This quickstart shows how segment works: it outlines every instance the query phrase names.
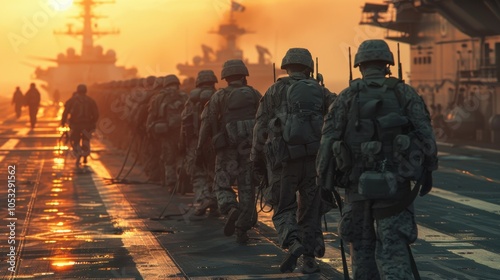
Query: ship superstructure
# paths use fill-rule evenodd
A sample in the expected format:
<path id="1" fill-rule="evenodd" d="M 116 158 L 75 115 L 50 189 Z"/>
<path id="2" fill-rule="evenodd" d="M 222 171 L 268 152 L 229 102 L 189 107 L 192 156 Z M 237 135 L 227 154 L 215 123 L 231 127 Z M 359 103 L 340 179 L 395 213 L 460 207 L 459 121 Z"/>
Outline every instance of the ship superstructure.
<path id="1" fill-rule="evenodd" d="M 114 50 L 110 49 L 105 52 L 101 46 L 93 44 L 97 37 L 114 34 L 118 34 L 118 30 L 97 30 L 96 19 L 103 17 L 94 13 L 95 6 L 112 2 L 93 0 L 82 0 L 73 4 L 81 6 L 81 14 L 75 17 L 82 20 L 82 28 L 75 30 L 72 24 L 67 24 L 67 30 L 63 31 L 56 31 L 55 34 L 71 36 L 81 38 L 81 50 L 79 54 L 74 48 L 68 48 L 65 53 L 59 53 L 56 59 L 43 59 L 56 63 L 56 66 L 51 66 L 44 69 L 40 67 L 36 68 L 35 73 L 35 78 L 46 83 L 41 86 L 50 94 L 54 94 L 57 90 L 64 100 L 71 96 L 77 84 L 82 83 L 91 84 L 111 81 L 114 80 L 123 80 L 135 78 L 137 75 L 137 68 L 128 68 L 116 65 L 117 58 Z"/>
<path id="2" fill-rule="evenodd" d="M 197 56 L 193 57 L 192 63 L 181 63 L 176 66 L 180 75 L 188 77 L 196 77 L 199 71 L 207 69 L 213 70 L 220 79 L 221 68 L 224 62 L 230 59 L 240 59 L 244 61 L 249 71 L 248 83 L 257 89 L 263 94 L 273 82 L 274 70 L 277 76 L 285 73 L 280 69 L 275 69 L 272 62 L 270 61 L 271 55 L 268 49 L 260 45 L 256 45 L 256 50 L 258 53 L 258 62 L 251 62 L 243 56 L 243 51 L 238 45 L 238 38 L 251 32 L 239 26 L 236 21 L 235 16 L 235 12 L 244 12 L 243 6 L 231 0 L 229 19 L 227 23 L 220 24 L 217 31 L 209 32 L 219 35 L 223 38 L 223 42 L 219 49 L 214 51 L 212 47 L 203 44 L 202 47 L 203 56 Z"/>
<path id="3" fill-rule="evenodd" d="M 386 29 L 385 38 L 410 45 L 410 65 L 404 65 L 406 71 L 410 69 L 407 82 L 417 89 L 424 98 L 428 106 L 432 108 L 442 107 L 454 137 L 473 138 L 484 141 L 500 141 L 499 133 L 494 137 L 497 128 L 491 125 L 500 117 L 500 2 L 493 0 L 442 0 L 438 1 L 426 0 L 394 0 L 381 2 L 383 4 L 365 3 L 360 24 L 375 26 Z"/>

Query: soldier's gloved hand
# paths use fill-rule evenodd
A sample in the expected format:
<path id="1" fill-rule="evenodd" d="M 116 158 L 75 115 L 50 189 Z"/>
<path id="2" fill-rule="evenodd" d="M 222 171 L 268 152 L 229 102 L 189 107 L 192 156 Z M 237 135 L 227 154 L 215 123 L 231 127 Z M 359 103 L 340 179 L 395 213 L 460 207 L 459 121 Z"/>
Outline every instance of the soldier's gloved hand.
<path id="1" fill-rule="evenodd" d="M 424 176 L 422 180 L 422 186 L 420 192 L 420 196 L 423 196 L 427 194 L 431 191 L 433 184 L 432 171 L 425 170 Z"/>

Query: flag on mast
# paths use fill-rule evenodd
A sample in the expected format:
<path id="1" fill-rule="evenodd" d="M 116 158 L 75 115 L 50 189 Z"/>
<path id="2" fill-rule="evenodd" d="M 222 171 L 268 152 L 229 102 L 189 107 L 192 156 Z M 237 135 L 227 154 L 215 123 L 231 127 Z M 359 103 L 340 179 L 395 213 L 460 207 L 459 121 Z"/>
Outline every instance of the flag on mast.
<path id="1" fill-rule="evenodd" d="M 232 11 L 237 12 L 243 12 L 245 10 L 245 6 L 242 5 L 234 1 L 231 2 L 231 7 Z"/>

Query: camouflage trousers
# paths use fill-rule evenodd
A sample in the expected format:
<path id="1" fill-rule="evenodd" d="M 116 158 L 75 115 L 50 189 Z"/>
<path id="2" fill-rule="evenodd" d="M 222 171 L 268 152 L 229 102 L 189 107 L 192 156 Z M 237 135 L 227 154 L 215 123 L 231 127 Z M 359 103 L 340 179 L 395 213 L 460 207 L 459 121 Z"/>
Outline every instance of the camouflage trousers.
<path id="1" fill-rule="evenodd" d="M 252 165 L 249 156 L 249 151 L 233 148 L 225 148 L 217 151 L 216 156 L 214 189 L 216 194 L 218 206 L 222 214 L 226 215 L 231 207 L 237 207 L 240 211 L 240 215 L 235 224 L 237 228 L 247 231 L 253 227 L 257 221 L 257 217 L 255 201 L 255 187 L 252 181 L 252 173 L 251 169 Z M 236 182 L 237 194 L 232 187 Z"/>
<path id="2" fill-rule="evenodd" d="M 37 115 L 39 108 L 39 106 L 29 105 L 29 114 L 30 118 L 31 128 L 34 128 L 37 122 Z"/>
<path id="3" fill-rule="evenodd" d="M 311 256 L 319 255 L 314 251 L 324 250 L 324 243 L 321 228 L 320 206 L 321 202 L 319 188 L 316 184 L 315 156 L 286 162 L 282 168 L 279 183 L 279 194 L 277 204 L 273 206 L 274 210 L 272 219 L 275 229 L 277 230 L 279 243 L 282 248 L 288 248 L 294 240 L 298 240 L 305 247 L 305 251 L 304 255 Z M 276 182 L 278 172 L 273 172 L 271 181 Z M 299 194 L 297 201 L 297 190 Z"/>
<path id="4" fill-rule="evenodd" d="M 168 189 L 172 189 L 176 186 L 177 178 L 178 153 L 179 155 L 177 144 L 177 138 L 173 138 L 163 139 L 161 141 L 161 152 L 160 159 L 163 166 L 164 172 L 164 184 Z"/>
<path id="5" fill-rule="evenodd" d="M 408 249 L 408 245 L 414 242 L 417 237 L 417 227 L 415 222 L 414 213 L 408 209 L 390 217 L 378 220 L 374 220 L 372 216 L 372 211 L 373 201 L 367 200 L 363 201 L 357 201 L 346 204 L 344 213 L 339 225 L 339 234 L 345 241 L 350 243 L 353 279 L 414 279 L 411 267 L 410 257 Z"/>
<path id="6" fill-rule="evenodd" d="M 197 141 L 191 141 L 187 148 L 185 156 L 186 163 L 187 169 L 187 173 L 191 178 L 191 182 L 193 187 L 194 195 L 194 202 L 197 203 L 201 202 L 206 199 L 210 200 L 215 201 L 215 194 L 213 190 L 213 169 L 211 172 L 202 167 L 195 165 L 196 149 Z"/>
<path id="7" fill-rule="evenodd" d="M 90 139 L 92 134 L 92 130 L 93 130 L 90 126 L 86 125 L 71 125 L 69 135 L 70 142 L 74 153 L 76 157 L 86 156 L 90 155 Z"/>
<path id="8" fill-rule="evenodd" d="M 160 141 L 154 138 L 146 137 L 144 140 L 140 149 L 141 156 L 143 160 L 144 171 L 150 181 L 157 182 L 163 182 L 162 174 L 163 172 L 163 168 L 161 165 L 160 155 L 159 151 L 162 149 L 162 145 Z"/>

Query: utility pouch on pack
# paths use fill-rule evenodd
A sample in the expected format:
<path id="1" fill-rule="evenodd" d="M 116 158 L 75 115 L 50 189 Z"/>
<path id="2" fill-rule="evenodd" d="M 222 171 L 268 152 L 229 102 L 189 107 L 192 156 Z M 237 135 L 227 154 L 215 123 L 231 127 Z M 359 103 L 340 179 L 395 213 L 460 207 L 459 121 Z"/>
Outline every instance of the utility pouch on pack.
<path id="1" fill-rule="evenodd" d="M 218 150 L 227 147 L 228 145 L 226 137 L 224 130 L 223 132 L 220 132 L 214 135 L 212 139 L 212 144 L 215 150 Z"/>
<path id="2" fill-rule="evenodd" d="M 395 155 L 402 155 L 405 153 L 406 153 L 410 146 L 411 142 L 411 140 L 409 136 L 407 135 L 403 135 L 399 134 L 401 135 L 396 135 L 393 142 L 393 148 Z"/>
<path id="3" fill-rule="evenodd" d="M 368 141 L 370 142 L 365 142 L 361 143 L 361 153 L 363 157 L 363 160 L 365 160 L 365 166 L 372 167 L 374 166 L 378 156 L 382 149 L 382 142 L 378 141 Z"/>
<path id="4" fill-rule="evenodd" d="M 155 135 L 165 135 L 168 131 L 168 124 L 164 122 L 158 122 L 153 125 L 153 131 Z"/>
<path id="5" fill-rule="evenodd" d="M 267 162 L 270 166 L 272 170 L 282 167 L 282 163 L 286 161 L 290 158 L 287 148 L 286 144 L 281 136 L 279 136 L 267 141 L 265 145 L 265 153 Z"/>
<path id="6" fill-rule="evenodd" d="M 344 172 L 345 172 L 351 169 L 353 165 L 352 162 L 352 155 L 347 145 L 344 141 L 335 141 L 332 146 L 333 153 L 336 161 L 336 166 L 339 171 Z"/>
<path id="7" fill-rule="evenodd" d="M 411 134 L 411 135 L 397 135 L 393 142 L 394 155 L 395 161 L 397 165 L 397 169 L 398 175 L 405 179 L 414 180 L 418 180 L 422 173 L 425 156 L 420 148 L 414 139 L 412 139 L 412 135 L 414 138 L 415 136 Z"/>
<path id="8" fill-rule="evenodd" d="M 314 142 L 306 144 L 306 150 L 307 156 L 316 156 L 319 150 L 320 144 L 320 143 L 321 142 L 318 141 Z"/>
<path id="9" fill-rule="evenodd" d="M 293 145 L 287 144 L 289 155 L 289 159 L 297 159 L 302 157 L 311 156 L 316 156 L 320 146 L 320 142 L 314 142 L 310 143 L 301 145 Z"/>
<path id="10" fill-rule="evenodd" d="M 405 117 L 397 113 L 393 112 L 390 113 L 377 119 L 377 123 L 378 122 L 381 129 L 383 129 L 395 127 L 400 127 L 408 124 L 408 118 Z"/>
<path id="11" fill-rule="evenodd" d="M 288 150 L 290 157 L 291 160 L 296 159 L 307 156 L 307 150 L 305 145 L 287 145 Z"/>
<path id="12" fill-rule="evenodd" d="M 228 138 L 228 144 L 235 146 L 239 144 L 244 141 L 251 141 L 253 129 L 255 122 L 252 118 L 251 120 L 234 121 L 226 124 L 226 130 Z"/>
<path id="13" fill-rule="evenodd" d="M 397 191 L 397 183 L 396 178 L 392 172 L 365 171 L 361 175 L 359 179 L 358 188 L 358 193 L 368 199 L 389 199 L 393 198 Z"/>

